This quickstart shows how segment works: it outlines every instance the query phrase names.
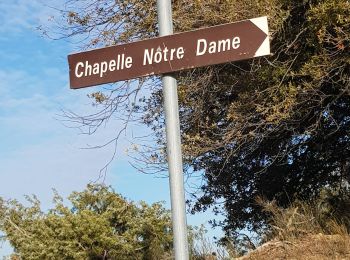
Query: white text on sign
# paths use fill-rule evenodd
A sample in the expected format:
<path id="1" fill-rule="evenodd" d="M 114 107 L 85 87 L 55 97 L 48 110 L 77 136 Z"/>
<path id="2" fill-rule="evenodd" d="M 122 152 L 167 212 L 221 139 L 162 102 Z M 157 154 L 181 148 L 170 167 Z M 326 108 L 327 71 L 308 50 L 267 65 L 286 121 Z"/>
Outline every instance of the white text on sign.
<path id="1" fill-rule="evenodd" d="M 104 61 L 97 63 L 91 64 L 87 61 L 83 62 L 78 62 L 75 67 L 75 76 L 78 78 L 94 75 L 99 75 L 99 77 L 103 77 L 105 73 L 127 69 L 130 69 L 133 65 L 133 59 L 131 56 L 127 56 L 124 54 L 118 54 L 116 59 L 112 59 L 109 61 Z M 172 48 L 165 46 L 163 49 L 159 47 L 155 50 L 155 48 L 147 49 L 144 50 L 143 61 L 143 66 L 161 63 L 162 62 L 166 62 L 183 59 L 185 55 L 185 51 L 184 47 Z M 201 56 L 207 54 L 213 54 L 239 49 L 241 42 L 238 36 L 232 38 L 209 42 L 205 39 L 198 39 L 196 45 L 196 56 Z"/>

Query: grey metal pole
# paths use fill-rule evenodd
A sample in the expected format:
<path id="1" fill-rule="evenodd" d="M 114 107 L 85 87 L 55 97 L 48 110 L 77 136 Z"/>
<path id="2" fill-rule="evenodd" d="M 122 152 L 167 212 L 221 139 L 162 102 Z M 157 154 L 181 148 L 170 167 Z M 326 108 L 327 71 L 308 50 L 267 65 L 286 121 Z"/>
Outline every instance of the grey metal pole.
<path id="1" fill-rule="evenodd" d="M 188 260 L 189 258 L 186 217 L 185 206 L 184 181 L 183 174 L 183 169 L 180 134 L 179 113 L 178 105 L 177 84 L 176 80 L 174 77 L 167 75 L 162 76 L 164 102 L 166 125 L 167 147 L 167 152 L 169 168 L 170 192 L 171 200 L 172 218 L 174 238 L 174 242 L 175 260 Z M 173 34 L 171 0 L 157 0 L 158 23 L 159 25 L 160 36 L 163 36 Z"/>

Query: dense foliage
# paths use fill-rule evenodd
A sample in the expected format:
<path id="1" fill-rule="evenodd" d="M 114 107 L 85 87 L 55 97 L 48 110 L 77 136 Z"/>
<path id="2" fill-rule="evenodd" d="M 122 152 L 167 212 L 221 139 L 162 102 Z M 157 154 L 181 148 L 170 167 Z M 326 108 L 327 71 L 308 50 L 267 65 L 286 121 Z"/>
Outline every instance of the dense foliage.
<path id="1" fill-rule="evenodd" d="M 323 187 L 340 187 L 349 180 L 350 169 L 350 147 L 349 143 L 350 113 L 350 2 L 346 0 L 224 0 L 191 1 L 173 0 L 174 27 L 177 32 L 265 15 L 269 16 L 272 56 L 214 66 L 178 73 L 181 126 L 185 161 L 189 174 L 201 174 L 204 180 L 189 202 L 193 212 L 205 210 L 211 206 L 215 212 L 224 214 L 225 220 L 217 224 L 224 227 L 228 235 L 232 235 L 238 230 L 245 228 L 257 231 L 265 225 L 268 216 L 255 201 L 258 195 L 274 201 L 280 206 L 287 206 L 296 199 L 309 199 L 318 196 Z M 63 29 L 67 36 L 85 35 L 89 38 L 88 46 L 113 44 L 143 38 L 153 37 L 157 33 L 155 1 L 119 1 L 97 0 L 85 7 L 83 1 L 69 0 L 68 11 L 62 17 L 68 21 Z M 122 101 L 121 96 L 126 97 L 128 110 L 142 112 L 141 119 L 154 130 L 158 150 L 146 148 L 141 151 L 141 158 L 157 165 L 166 161 L 164 157 L 164 122 L 162 106 L 162 96 L 158 80 L 153 78 L 150 99 L 141 98 L 140 103 L 130 102 L 129 96 L 137 92 L 131 86 L 126 93 L 124 88 L 118 88 L 109 95 L 98 93 L 93 95 L 104 110 L 99 118 L 90 118 L 88 127 L 100 125 Z"/>
<path id="2" fill-rule="evenodd" d="M 139 259 L 166 259 L 171 256 L 172 242 L 170 213 L 159 204 L 148 205 L 144 203 L 136 204 L 125 199 L 106 186 L 98 185 L 89 185 L 84 191 L 72 193 L 69 198 L 72 207 L 65 206 L 60 196 L 56 194 L 54 198 L 54 207 L 47 212 L 43 212 L 40 208 L 40 202 L 35 198 L 28 198 L 30 205 L 26 206 L 14 200 L 5 201 L 0 199 L 0 229 L 14 248 L 17 255 L 22 259 L 128 259 L 132 260 Z"/>
<path id="3" fill-rule="evenodd" d="M 350 3 L 346 1 L 275 1 L 271 10 L 260 11 L 259 15 L 268 14 L 272 29 L 271 42 L 273 55 L 271 57 L 195 70 L 190 74 L 180 75 L 180 89 L 181 124 L 183 135 L 183 148 L 188 164 L 194 172 L 203 172 L 206 181 L 193 196 L 192 205 L 192 212 L 204 210 L 212 205 L 215 212 L 222 213 L 227 217 L 222 223 L 215 223 L 223 226 L 229 235 L 243 228 L 258 230 L 266 223 L 267 215 L 255 201 L 258 196 L 262 196 L 269 200 L 274 200 L 281 206 L 287 206 L 297 198 L 305 200 L 317 196 L 324 186 L 337 187 L 349 179 L 350 169 L 350 94 Z M 208 13 L 224 14 L 229 8 L 219 4 Z M 228 1 L 228 4 L 237 8 L 237 1 Z M 258 7 L 265 4 L 261 1 L 255 1 Z M 160 102 L 156 102 L 153 107 L 157 110 Z M 148 121 L 152 126 L 158 119 Z M 248 12 L 249 5 L 245 7 L 241 5 Z M 249 17 L 257 14 L 252 12 Z"/>

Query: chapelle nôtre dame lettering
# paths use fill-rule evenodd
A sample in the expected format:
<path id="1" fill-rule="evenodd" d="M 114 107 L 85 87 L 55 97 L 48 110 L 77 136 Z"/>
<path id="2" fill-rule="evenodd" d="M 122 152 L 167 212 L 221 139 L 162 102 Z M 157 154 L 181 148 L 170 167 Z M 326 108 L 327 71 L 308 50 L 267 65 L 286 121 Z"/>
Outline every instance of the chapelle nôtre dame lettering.
<path id="1" fill-rule="evenodd" d="M 103 77 L 105 73 L 122 70 L 129 69 L 133 66 L 133 60 L 132 56 L 129 56 L 124 53 L 116 55 L 115 59 L 90 64 L 88 61 L 82 62 L 78 62 L 75 67 L 74 72 L 77 78 L 85 77 L 93 75 L 99 75 L 99 77 Z M 184 47 L 181 46 L 176 48 L 169 48 L 165 46 L 162 49 L 160 46 L 156 48 L 145 48 L 143 55 L 143 60 L 142 65 L 144 66 L 151 65 L 155 63 L 167 62 L 175 60 L 180 60 L 184 58 L 186 53 Z M 197 39 L 195 56 L 201 56 L 207 54 L 213 54 L 238 49 L 241 43 L 240 37 L 237 36 L 232 38 L 209 42 L 205 39 Z"/>

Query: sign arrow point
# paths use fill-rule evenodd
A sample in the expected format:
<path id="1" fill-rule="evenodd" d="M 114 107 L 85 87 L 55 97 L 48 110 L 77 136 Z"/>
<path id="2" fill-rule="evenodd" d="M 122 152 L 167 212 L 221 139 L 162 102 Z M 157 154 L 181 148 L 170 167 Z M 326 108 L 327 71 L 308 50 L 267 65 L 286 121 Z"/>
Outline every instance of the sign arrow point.
<path id="1" fill-rule="evenodd" d="M 261 30 L 261 32 L 265 34 L 265 37 L 264 37 L 261 45 L 260 45 L 255 53 L 254 57 L 256 57 L 268 55 L 270 54 L 270 48 L 269 39 L 268 34 L 269 36 L 268 29 L 268 25 L 267 16 L 262 16 L 264 17 L 260 17 L 251 19 L 250 20 L 255 26 Z"/>
<path id="2" fill-rule="evenodd" d="M 268 35 L 268 27 L 267 16 L 262 16 L 264 17 L 260 17 L 251 19 L 249 20 L 253 23 L 262 31 L 267 35 Z"/>
<path id="3" fill-rule="evenodd" d="M 263 56 L 268 55 L 270 54 L 270 50 L 269 37 L 266 37 L 264 41 L 256 52 L 254 56 L 255 57 Z"/>

